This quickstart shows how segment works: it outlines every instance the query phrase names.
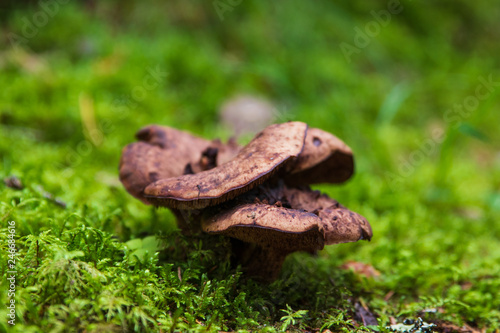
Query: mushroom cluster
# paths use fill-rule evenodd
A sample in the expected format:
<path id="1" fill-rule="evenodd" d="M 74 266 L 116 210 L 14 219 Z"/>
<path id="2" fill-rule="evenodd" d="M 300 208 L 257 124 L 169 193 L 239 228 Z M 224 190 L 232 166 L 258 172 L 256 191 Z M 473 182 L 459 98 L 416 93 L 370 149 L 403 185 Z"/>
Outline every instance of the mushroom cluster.
<path id="1" fill-rule="evenodd" d="M 136 135 L 138 141 L 123 148 L 120 164 L 120 179 L 129 193 L 145 203 L 169 208 L 174 212 L 181 230 L 186 233 L 198 230 L 211 234 L 221 234 L 231 237 L 234 256 L 249 275 L 268 281 L 276 279 L 286 256 L 293 251 L 317 252 L 326 245 L 370 239 L 372 235 L 371 227 L 365 218 L 341 205 L 337 201 L 309 188 L 310 184 L 344 182 L 353 174 L 354 166 L 352 152 L 348 146 L 331 134 L 316 128 L 309 128 L 303 121 L 269 125 L 245 146 L 241 147 L 231 140 L 227 144 L 217 140 L 209 141 L 169 127 L 153 125 L 141 129 Z"/>

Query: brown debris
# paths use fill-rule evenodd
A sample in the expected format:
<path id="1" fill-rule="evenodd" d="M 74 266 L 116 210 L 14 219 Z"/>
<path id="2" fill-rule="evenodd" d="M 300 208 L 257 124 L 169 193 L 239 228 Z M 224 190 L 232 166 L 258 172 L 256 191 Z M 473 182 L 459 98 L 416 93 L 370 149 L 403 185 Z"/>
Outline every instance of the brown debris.
<path id="1" fill-rule="evenodd" d="M 5 178 L 4 179 L 4 183 L 7 187 L 18 190 L 22 190 L 24 187 L 20 179 L 15 176 L 10 176 Z"/>
<path id="2" fill-rule="evenodd" d="M 371 312 L 367 306 L 360 303 L 361 302 L 356 302 L 355 305 L 355 320 L 361 323 L 365 326 L 374 325 L 374 326 L 378 326 L 378 322 L 376 316 Z"/>
<path id="3" fill-rule="evenodd" d="M 44 198 L 48 199 L 51 203 L 52 202 L 57 205 L 63 208 L 67 208 L 67 204 L 65 202 L 58 198 L 55 198 L 52 194 L 48 192 L 44 192 L 43 194 Z"/>
<path id="4" fill-rule="evenodd" d="M 434 328 L 435 332 L 450 333 L 482 333 L 487 331 L 485 330 L 480 330 L 476 328 L 474 328 L 466 324 L 465 324 L 461 327 L 448 322 L 442 321 L 438 321 L 433 323 L 437 326 Z"/>
<path id="5" fill-rule="evenodd" d="M 384 301 L 388 302 L 387 301 L 396 293 L 392 290 L 388 292 L 384 297 Z"/>
<path id="6" fill-rule="evenodd" d="M 360 275 L 365 277 L 368 278 L 375 278 L 380 276 L 380 272 L 373 267 L 372 265 L 360 262 L 350 261 L 349 261 L 345 263 L 339 268 L 347 270 L 352 270 L 356 275 Z M 388 296 L 387 301 L 392 295 L 392 294 Z M 393 293 L 392 291 L 389 293 Z"/>

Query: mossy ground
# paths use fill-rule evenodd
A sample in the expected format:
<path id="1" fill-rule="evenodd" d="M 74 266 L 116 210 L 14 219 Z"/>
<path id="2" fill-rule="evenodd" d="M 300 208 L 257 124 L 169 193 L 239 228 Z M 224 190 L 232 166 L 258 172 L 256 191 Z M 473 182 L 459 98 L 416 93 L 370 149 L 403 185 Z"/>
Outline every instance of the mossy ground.
<path id="1" fill-rule="evenodd" d="M 498 112 L 500 99 L 500 29 L 499 6 L 487 1 L 402 2 L 403 11 L 395 15 L 347 59 L 339 48 L 342 42 L 355 46 L 356 27 L 364 31 L 368 22 L 376 22 L 370 11 L 382 11 L 389 3 L 354 1 L 344 3 L 283 1 L 279 3 L 244 1 L 219 16 L 212 2 L 106 2 L 85 7 L 71 2 L 53 7 L 46 24 L 40 24 L 40 4 L 2 14 L 2 34 L 0 57 L 0 178 L 16 175 L 25 186 L 19 191 L 0 184 L 1 253 L 0 330 L 13 332 L 236 331 L 383 331 L 390 321 L 421 316 L 428 322 L 445 322 L 493 331 L 500 326 L 500 119 Z M 257 284 L 229 266 L 227 239 L 203 236 L 181 237 L 168 210 L 149 208 L 127 194 L 116 177 L 121 148 L 132 141 L 136 130 L 149 123 L 167 124 L 210 138 L 231 136 L 220 124 L 217 111 L 222 101 L 240 92 L 264 96 L 276 103 L 276 121 L 300 120 L 338 135 L 355 150 L 357 175 L 344 186 L 317 187 L 368 218 L 374 230 L 373 241 L 328 247 L 316 256 L 298 253 L 288 257 L 279 280 L 270 285 Z M 8 221 L 15 221 L 18 256 L 16 266 L 16 326 L 7 324 Z M 349 260 L 369 264 L 380 272 L 379 278 L 367 278 L 340 267 Z M 355 319 L 357 301 L 378 317 L 379 326 L 364 327 Z M 483 77 L 495 83 L 476 91 Z M 26 22 L 38 24 L 26 31 Z"/>

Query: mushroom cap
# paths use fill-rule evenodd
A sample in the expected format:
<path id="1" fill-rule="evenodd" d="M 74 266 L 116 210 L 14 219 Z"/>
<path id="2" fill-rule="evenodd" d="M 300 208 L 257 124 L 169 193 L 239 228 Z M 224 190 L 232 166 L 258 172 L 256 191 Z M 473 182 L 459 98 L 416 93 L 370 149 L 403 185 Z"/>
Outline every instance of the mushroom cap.
<path id="1" fill-rule="evenodd" d="M 184 174 L 187 165 L 199 163 L 201 153 L 211 147 L 218 149 L 217 161 L 222 159 L 225 161 L 233 157 L 239 151 L 239 147 L 232 143 L 225 145 L 219 141 L 210 141 L 196 137 L 186 132 L 180 131 L 176 129 L 164 126 L 151 125 L 143 128 L 137 132 L 136 137 L 141 141 L 128 145 L 123 149 L 119 169 L 119 173 L 120 179 L 129 193 L 147 204 L 150 204 L 143 196 L 143 191 L 146 186 L 160 179 L 174 177 Z"/>
<path id="2" fill-rule="evenodd" d="M 237 144 L 235 140 L 231 138 L 226 144 L 222 143 L 219 139 L 213 140 L 208 148 L 201 152 L 201 158 L 195 163 L 188 164 L 193 172 L 191 173 L 196 173 L 207 170 L 227 162 L 234 158 L 241 149 L 241 147 Z M 186 172 L 183 174 L 190 173 L 190 172 Z"/>
<path id="3" fill-rule="evenodd" d="M 143 128 L 136 133 L 137 139 L 160 147 L 164 149 L 170 150 L 180 157 L 180 160 L 187 156 L 190 162 L 198 162 L 201 152 L 209 148 L 213 148 L 217 149 L 217 156 L 216 161 L 218 165 L 225 163 L 235 157 L 241 148 L 232 138 L 226 145 L 218 139 L 210 141 L 195 136 L 187 132 L 178 130 L 167 126 L 150 125 Z M 175 175 L 181 175 L 182 172 Z M 188 159 L 184 158 L 187 162 Z"/>
<path id="4" fill-rule="evenodd" d="M 348 242 L 355 242 L 359 240 L 370 240 L 372 236 L 372 230 L 370 224 L 363 216 L 344 207 L 337 201 L 318 191 L 313 191 L 307 188 L 284 188 L 284 195 L 290 203 L 290 206 L 296 209 L 309 211 L 314 213 L 320 219 L 319 226 L 320 232 L 324 235 L 325 245 L 329 245 Z"/>
<path id="5" fill-rule="evenodd" d="M 291 208 L 284 207 L 280 204 L 248 203 L 238 203 L 218 211 L 206 212 L 202 218 L 202 230 L 208 233 L 223 234 L 249 243 L 253 243 L 263 247 L 279 248 L 286 253 L 301 250 L 310 252 L 321 249 L 326 245 L 348 242 L 353 242 L 364 239 L 371 239 L 372 235 L 371 227 L 365 218 L 340 205 L 337 201 L 310 189 L 286 188 L 282 189 L 282 200 L 289 203 Z"/>
<path id="6" fill-rule="evenodd" d="M 236 206 L 209 217 L 202 218 L 202 230 L 207 233 L 222 234 L 241 240 L 248 243 L 252 243 L 266 247 L 279 247 L 286 253 L 299 250 L 309 251 L 313 251 L 322 249 L 324 245 L 324 240 L 319 232 L 317 221 L 318 217 L 312 213 L 295 210 L 262 203 L 252 204 L 250 203 Z"/>
<path id="7" fill-rule="evenodd" d="M 303 151 L 297 159 L 293 168 L 285 178 L 286 183 L 295 186 L 323 183 L 340 183 L 345 181 L 351 177 L 354 172 L 354 161 L 352 151 L 344 142 L 332 134 L 317 128 L 309 128 L 307 134 Z"/>
<path id="8" fill-rule="evenodd" d="M 142 196 L 142 192 L 147 185 L 157 180 L 160 176 L 164 176 L 170 174 L 170 169 L 165 169 L 162 164 L 165 153 L 160 147 L 141 142 L 126 145 L 122 151 L 119 170 L 119 178 L 128 192 L 145 203 L 149 204 Z"/>
<path id="9" fill-rule="evenodd" d="M 157 205 L 178 209 L 200 209 L 227 201 L 261 184 L 281 168 L 285 166 L 302 152 L 307 129 L 307 125 L 302 122 L 289 122 L 269 126 L 262 131 L 230 161 L 214 168 L 194 174 L 190 174 L 171 178 L 161 179 L 147 186 L 144 191 L 144 197 L 149 201 Z"/>

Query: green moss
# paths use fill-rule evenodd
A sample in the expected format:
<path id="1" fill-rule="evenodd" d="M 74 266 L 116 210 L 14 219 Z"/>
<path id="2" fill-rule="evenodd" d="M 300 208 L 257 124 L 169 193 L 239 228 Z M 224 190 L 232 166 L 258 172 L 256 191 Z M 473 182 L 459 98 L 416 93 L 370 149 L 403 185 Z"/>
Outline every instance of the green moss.
<path id="1" fill-rule="evenodd" d="M 0 238 L 0 303 L 8 303 L 8 221 L 16 221 L 16 326 L 9 327 L 6 306 L 0 307 L 0 331 L 25 332 L 199 331 L 204 332 L 249 330 L 267 332 L 329 330 L 334 331 L 384 331 L 390 320 L 421 317 L 427 322 L 446 321 L 493 331 L 500 326 L 500 161 L 498 44 L 500 25 L 490 2 L 442 1 L 422 6 L 417 2 L 403 2 L 404 10 L 348 60 L 339 48 L 342 42 L 354 44 L 355 30 L 374 20 L 370 10 L 383 10 L 387 4 L 308 2 L 243 2 L 220 17 L 211 2 L 192 4 L 103 2 L 92 12 L 78 4 L 60 5 L 57 13 L 30 38 L 23 35 L 24 24 L 41 11 L 38 4 L 11 12 L 2 28 L 0 64 L 0 178 L 16 175 L 25 186 L 21 191 L 0 184 Z M 299 120 L 337 134 L 353 148 L 357 161 L 357 176 L 342 187 L 322 185 L 317 187 L 368 218 L 374 229 L 373 241 L 329 247 L 315 256 L 299 253 L 288 257 L 279 280 L 268 286 L 247 279 L 229 263 L 229 242 L 224 238 L 196 235 L 188 239 L 180 234 L 170 211 L 145 206 L 126 192 L 116 177 L 121 148 L 132 141 L 136 130 L 149 123 L 170 125 L 209 137 L 231 135 L 219 122 L 217 108 L 227 98 L 241 92 L 265 96 L 277 103 L 278 121 Z M 494 82 L 488 95 L 469 111 L 454 109 L 476 94 L 476 87 L 489 76 Z M 349 260 L 370 264 L 381 273 L 378 278 L 366 278 L 340 267 Z M 355 303 L 362 304 L 378 317 L 379 325 L 364 327 L 357 322 Z M 158 84 L 145 90 L 143 81 L 153 70 Z M 19 46 L 11 44 L 12 33 L 24 38 Z"/>

